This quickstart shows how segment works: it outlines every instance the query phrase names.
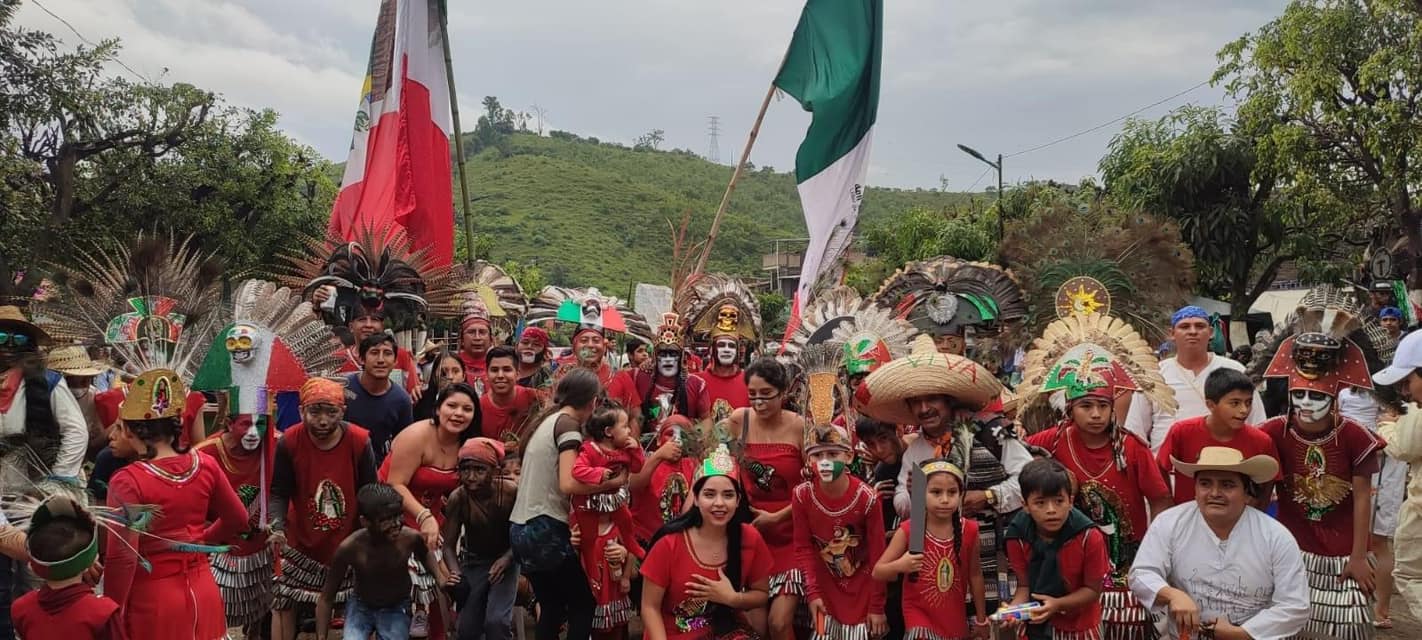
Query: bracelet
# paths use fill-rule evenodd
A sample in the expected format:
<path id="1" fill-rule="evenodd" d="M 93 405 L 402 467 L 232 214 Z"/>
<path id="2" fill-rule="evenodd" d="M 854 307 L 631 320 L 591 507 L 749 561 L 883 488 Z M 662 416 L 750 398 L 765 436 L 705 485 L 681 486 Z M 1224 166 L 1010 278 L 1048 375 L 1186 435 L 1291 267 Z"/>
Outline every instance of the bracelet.
<path id="1" fill-rule="evenodd" d="M 427 507 L 416 515 L 416 520 L 417 526 L 422 526 L 425 521 L 433 516 L 431 512 Z"/>
<path id="2" fill-rule="evenodd" d="M 988 617 L 984 616 L 981 617 L 975 616 L 973 621 L 975 626 L 984 627 L 991 625 L 991 621 Z"/>

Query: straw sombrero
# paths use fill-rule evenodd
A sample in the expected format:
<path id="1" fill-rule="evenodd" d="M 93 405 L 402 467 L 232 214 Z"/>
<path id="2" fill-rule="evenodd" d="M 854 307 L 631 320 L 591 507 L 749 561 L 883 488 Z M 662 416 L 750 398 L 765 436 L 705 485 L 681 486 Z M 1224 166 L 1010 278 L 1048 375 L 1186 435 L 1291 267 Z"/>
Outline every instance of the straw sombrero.
<path id="1" fill-rule="evenodd" d="M 859 387 L 855 395 L 855 402 L 859 411 L 881 421 L 904 425 L 917 424 L 918 418 L 905 402 L 910 398 L 941 395 L 950 396 L 979 410 L 999 398 L 1003 391 L 1001 383 L 984 368 L 973 360 L 960 356 L 938 353 L 930 336 L 920 335 L 915 341 L 910 355 L 889 362 L 870 374 Z"/>
<path id="2" fill-rule="evenodd" d="M 1273 457 L 1261 454 L 1245 459 L 1239 450 L 1229 447 L 1205 447 L 1201 450 L 1198 463 L 1185 463 L 1171 455 L 1171 461 L 1175 470 L 1188 477 L 1194 477 L 1199 471 L 1226 471 L 1240 473 L 1261 484 L 1273 481 L 1278 474 L 1279 464 Z"/>
<path id="3" fill-rule="evenodd" d="M 107 366 L 88 357 L 86 350 L 79 346 L 66 346 L 56 348 L 50 351 L 46 358 L 46 366 L 51 369 L 67 376 L 84 377 L 98 376 L 108 370 Z"/>
<path id="4" fill-rule="evenodd" d="M 50 337 L 47 332 L 28 320 L 24 315 L 19 307 L 10 305 L 0 306 L 0 330 L 20 330 L 33 337 L 36 344 L 43 345 L 50 343 Z"/>

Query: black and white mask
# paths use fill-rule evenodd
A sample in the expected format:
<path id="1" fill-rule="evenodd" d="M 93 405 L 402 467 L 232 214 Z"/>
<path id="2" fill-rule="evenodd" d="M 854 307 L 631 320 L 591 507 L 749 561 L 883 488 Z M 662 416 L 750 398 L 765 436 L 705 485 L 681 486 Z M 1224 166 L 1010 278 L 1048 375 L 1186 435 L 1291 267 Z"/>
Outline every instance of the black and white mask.
<path id="1" fill-rule="evenodd" d="M 1333 407 L 1334 397 L 1321 391 L 1301 389 L 1290 390 L 1290 399 L 1292 408 L 1299 420 L 1310 423 L 1319 422 L 1327 418 Z"/>

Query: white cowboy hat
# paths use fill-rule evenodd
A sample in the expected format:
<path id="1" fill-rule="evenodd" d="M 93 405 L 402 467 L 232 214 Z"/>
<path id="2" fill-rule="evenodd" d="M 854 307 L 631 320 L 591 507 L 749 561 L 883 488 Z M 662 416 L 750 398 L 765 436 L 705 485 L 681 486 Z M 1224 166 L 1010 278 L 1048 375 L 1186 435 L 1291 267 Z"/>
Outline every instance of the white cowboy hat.
<path id="1" fill-rule="evenodd" d="M 1001 397 L 1004 390 L 1000 382 L 983 367 L 972 360 L 961 356 L 938 353 L 930 336 L 920 335 L 915 339 L 910 355 L 889 362 L 867 376 L 855 393 L 855 403 L 860 412 L 881 421 L 893 424 L 910 425 L 917 424 L 919 418 L 906 402 L 911 398 L 942 395 L 951 397 L 979 410 Z"/>
<path id="2" fill-rule="evenodd" d="M 1241 473 L 1257 483 L 1266 483 L 1275 480 L 1279 470 L 1279 464 L 1273 457 L 1261 454 L 1245 459 L 1239 450 L 1229 447 L 1212 446 L 1203 448 L 1197 463 L 1186 463 L 1172 456 L 1172 465 L 1177 472 L 1192 478 L 1200 471 L 1223 471 Z"/>

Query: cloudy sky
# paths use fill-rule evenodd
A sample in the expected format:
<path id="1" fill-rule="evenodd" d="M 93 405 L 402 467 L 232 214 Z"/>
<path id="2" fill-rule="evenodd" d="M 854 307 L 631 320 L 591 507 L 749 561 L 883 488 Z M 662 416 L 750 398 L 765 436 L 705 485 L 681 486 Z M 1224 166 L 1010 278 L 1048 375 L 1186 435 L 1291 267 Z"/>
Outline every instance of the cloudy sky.
<path id="1" fill-rule="evenodd" d="M 962 142 L 989 154 L 1013 154 L 1102 124 L 1194 86 L 1211 76 L 1218 47 L 1260 26 L 1280 12 L 1286 0 L 885 0 L 885 45 L 879 123 L 869 181 L 880 186 L 936 187 L 942 175 L 952 190 L 981 189 L 994 178 L 983 175 L 984 166 L 954 148 Z M 665 129 L 667 145 L 707 153 L 707 116 L 721 117 L 721 161 L 736 159 L 799 15 L 799 0 L 452 0 L 450 25 L 458 94 L 469 129 L 487 94 L 520 111 L 543 107 L 550 127 L 627 143 L 651 129 Z M 329 157 L 343 161 L 379 0 L 27 0 L 18 22 L 78 44 L 79 38 L 41 4 L 90 40 L 122 38 L 121 61 L 141 75 L 196 84 L 241 105 L 277 109 L 285 131 Z M 1005 162 L 1007 182 L 1033 178 L 1075 181 L 1092 173 L 1119 123 L 1045 149 L 1011 157 Z M 791 99 L 773 101 L 751 161 L 788 171 L 808 119 Z M 1185 102 L 1229 105 L 1221 90 L 1206 85 L 1141 113 L 1154 118 Z"/>

